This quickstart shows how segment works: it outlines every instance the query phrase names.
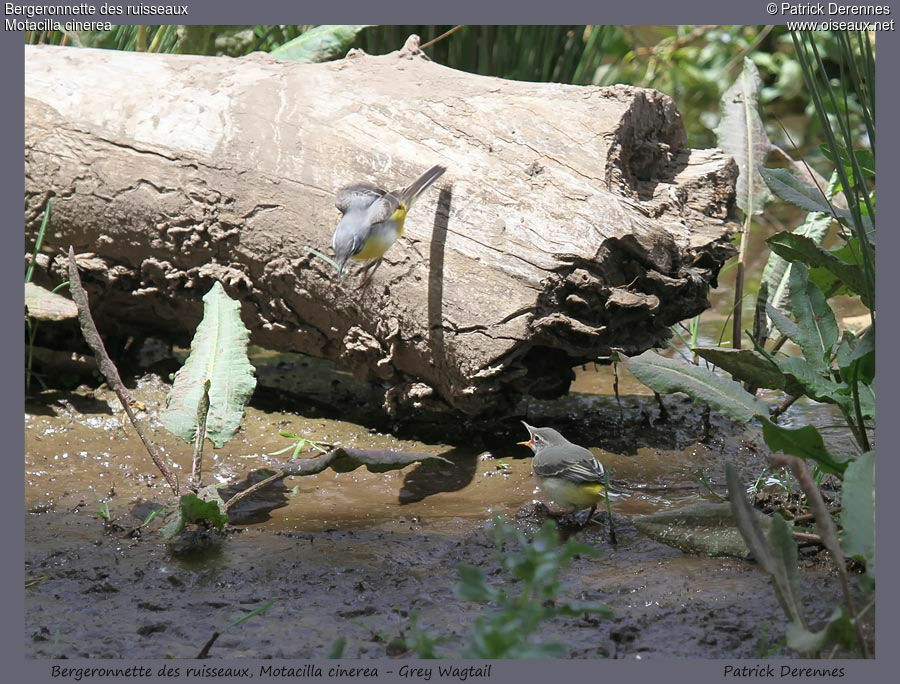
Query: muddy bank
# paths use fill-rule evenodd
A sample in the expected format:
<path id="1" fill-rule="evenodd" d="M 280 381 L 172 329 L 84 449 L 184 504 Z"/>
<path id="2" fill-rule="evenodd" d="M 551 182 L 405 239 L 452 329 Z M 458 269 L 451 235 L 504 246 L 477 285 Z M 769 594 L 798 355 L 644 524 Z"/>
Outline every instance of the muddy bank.
<path id="1" fill-rule="evenodd" d="M 405 655 L 394 639 L 409 632 L 412 615 L 418 615 L 420 629 L 451 639 L 437 650 L 447 657 L 460 654 L 480 607 L 454 598 L 457 562 L 483 567 L 492 582 L 505 583 L 487 527 L 495 513 L 530 532 L 543 521 L 532 503 L 538 499 L 527 450 L 513 445 L 525 437 L 514 420 L 497 425 L 492 433 L 459 432 L 451 443 L 425 442 L 334 418 L 334 413 L 274 389 L 260 363 L 261 385 L 237 437 L 222 450 L 209 452 L 206 482 L 237 482 L 267 462 L 266 454 L 288 445 L 280 430 L 349 446 L 435 453 L 454 463 L 424 463 L 381 476 L 362 470 L 289 479 L 238 513 L 226 544 L 204 558 L 174 559 L 160 541 L 157 519 L 137 538 L 107 532 L 96 514 L 97 498 L 108 503 L 112 517 L 125 529 L 140 523 L 128 513 L 139 500 L 165 502 L 168 494 L 130 426 L 123 430 L 117 402 L 107 390 L 47 391 L 26 403 L 26 595 L 25 650 L 29 657 L 194 658 L 213 632 L 269 600 L 278 599 L 268 613 L 224 633 L 212 650 L 213 657 L 323 658 L 338 638 L 346 638 L 346 657 L 374 658 Z M 735 462 L 748 482 L 763 470 L 763 452 L 754 429 L 735 426 L 680 398 L 666 398 L 664 416 L 653 398 L 626 376 L 620 377 L 621 406 L 613 397 L 596 395 L 611 385 L 607 369 L 584 368 L 575 383 L 579 391 L 555 402 L 531 402 L 522 409 L 529 422 L 554 425 L 595 452 L 620 481 L 652 487 L 613 502 L 618 544 L 611 547 L 605 527 L 595 524 L 577 533 L 579 539 L 603 550 L 601 558 L 577 558 L 565 574 L 565 598 L 607 603 L 615 618 L 559 618 L 547 624 L 544 638 L 570 643 L 573 657 L 761 657 L 780 639 L 783 617 L 767 577 L 751 562 L 693 557 L 640 535 L 628 520 L 634 514 L 677 508 L 707 498 L 695 479 L 699 470 L 718 488 L 725 461 Z M 838 581 L 814 550 L 801 550 L 803 593 L 812 625 L 827 617 L 839 599 Z M 156 375 L 133 381 L 156 442 L 173 458 L 182 479 L 189 467 L 190 449 L 160 428 L 157 419 L 168 387 Z M 277 378 L 285 379 L 288 369 L 279 360 Z"/>
<path id="2" fill-rule="evenodd" d="M 480 608 L 454 598 L 455 564 L 463 562 L 482 567 L 490 575 L 498 566 L 495 547 L 480 525 L 457 519 L 431 520 L 398 519 L 377 529 L 329 530 L 312 533 L 244 529 L 235 532 L 216 554 L 191 562 L 173 560 L 152 534 L 135 541 L 104 534 L 100 524 L 86 515 L 53 513 L 27 516 L 26 576 L 46 578 L 26 590 L 26 651 L 30 657 L 194 658 L 211 634 L 272 598 L 278 600 L 268 613 L 224 634 L 213 649 L 214 657 L 323 658 L 337 638 L 346 638 L 346 657 L 375 658 L 400 655 L 389 643 L 409 632 L 411 615 L 418 614 L 420 628 L 452 639 L 438 650 L 446 656 L 458 655 Z M 565 575 L 567 599 L 605 602 L 616 614 L 613 620 L 592 618 L 558 619 L 546 625 L 545 638 L 571 643 L 573 657 L 761 657 L 777 638 L 780 611 L 766 576 L 750 563 L 690 557 L 640 536 L 624 518 L 616 517 L 619 545 L 610 548 L 599 525 L 578 534 L 582 540 L 604 548 L 601 559 L 577 559 Z M 813 602 L 815 619 L 824 619 L 838 597 L 835 580 L 816 568 L 803 573 L 803 593 Z"/>

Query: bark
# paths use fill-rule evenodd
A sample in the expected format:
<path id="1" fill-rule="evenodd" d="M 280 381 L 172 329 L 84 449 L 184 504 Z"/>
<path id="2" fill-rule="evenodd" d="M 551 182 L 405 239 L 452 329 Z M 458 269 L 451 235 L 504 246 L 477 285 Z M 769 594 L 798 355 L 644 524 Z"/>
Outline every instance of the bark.
<path id="1" fill-rule="evenodd" d="M 670 326 L 707 308 L 707 291 L 731 250 L 729 236 L 737 167 L 718 150 L 689 150 L 680 114 L 671 99 L 655 91 L 622 86 L 604 88 L 516 82 L 462 73 L 428 61 L 412 36 L 402 51 L 374 58 L 355 50 L 343 60 L 314 66 L 278 61 L 258 53 L 242 59 L 160 55 L 26 45 L 26 232 L 32 245 L 46 201 L 52 197 L 52 220 L 45 239 L 45 254 L 74 247 L 101 331 L 124 330 L 177 340 L 189 338 L 202 312 L 201 297 L 217 278 L 241 304 L 254 344 L 331 359 L 361 378 L 383 382 L 388 412 L 453 410 L 472 415 L 511 411 L 523 394 L 552 397 L 567 390 L 573 366 L 619 348 L 632 355 L 666 341 Z M 358 268 L 342 280 L 306 247 L 330 253 L 330 236 L 340 217 L 332 202 L 339 186 L 360 180 L 398 189 L 435 162 L 449 170 L 418 202 L 407 218 L 406 231 L 368 280 Z M 52 272 L 64 264 L 53 255 L 39 260 Z"/>

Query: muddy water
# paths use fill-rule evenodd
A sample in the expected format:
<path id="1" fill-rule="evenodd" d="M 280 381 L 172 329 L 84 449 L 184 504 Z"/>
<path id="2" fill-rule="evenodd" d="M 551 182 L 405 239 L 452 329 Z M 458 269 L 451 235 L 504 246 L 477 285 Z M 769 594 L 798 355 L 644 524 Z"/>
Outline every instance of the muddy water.
<path id="1" fill-rule="evenodd" d="M 459 655 L 479 608 L 453 597 L 458 561 L 480 566 L 500 583 L 496 553 L 485 527 L 499 513 L 527 530 L 536 530 L 544 515 L 531 504 L 540 497 L 530 473 L 529 451 L 514 444 L 526 436 L 514 420 L 489 435 L 467 435 L 461 444 L 428 443 L 395 437 L 358 424 L 326 417 L 318 409 L 288 404 L 281 394 L 251 405 L 239 434 L 224 448 L 205 455 L 206 482 L 235 483 L 279 457 L 265 456 L 287 445 L 281 430 L 354 447 L 428 452 L 453 461 L 419 464 L 388 474 L 325 472 L 315 476 L 289 479 L 254 501 L 233 521 L 237 529 L 220 548 L 200 558 L 180 559 L 169 554 L 156 533 L 156 520 L 135 539 L 124 533 L 141 522 L 128 514 L 139 501 L 168 502 L 167 492 L 130 426 L 124 427 L 116 398 L 106 389 L 45 393 L 26 403 L 26 599 L 26 652 L 35 657 L 193 657 L 213 632 L 266 601 L 278 598 L 270 612 L 220 639 L 212 655 L 235 657 L 322 657 L 338 637 L 346 638 L 349 657 L 384 657 L 404 654 L 391 640 L 408 632 L 413 613 L 433 635 L 450 637 L 441 654 Z M 611 546 L 605 526 L 593 524 L 577 534 L 603 551 L 601 559 L 578 558 L 566 574 L 567 598 L 606 602 L 616 614 L 612 620 L 560 619 L 547 626 L 546 636 L 571 642 L 575 657 L 713 657 L 758 655 L 766 638 L 762 625 L 782 618 L 767 578 L 747 561 L 692 557 L 641 536 L 629 522 L 630 515 L 685 505 L 705 497 L 694 475 L 701 469 L 714 484 L 722 484 L 725 459 L 736 463 L 749 481 L 763 466 L 757 436 L 714 416 L 708 434 L 698 408 L 684 399 L 666 398 L 667 419 L 662 421 L 655 400 L 627 374 L 620 374 L 621 406 L 607 394 L 613 381 L 608 367 L 579 369 L 573 393 L 560 401 L 531 403 L 524 408 L 529 422 L 555 425 L 592 449 L 621 482 L 653 487 L 614 501 L 613 516 L 619 543 Z M 147 409 L 139 414 L 183 481 L 189 469 L 190 450 L 157 423 L 168 385 L 151 374 L 136 381 L 135 394 Z M 837 598 L 836 580 L 812 557 L 802 581 L 813 615 L 824 618 Z M 94 497 L 106 502 L 119 528 L 104 530 Z M 282 382 L 289 369 L 281 359 L 278 366 Z"/>
<path id="2" fill-rule="evenodd" d="M 352 447 L 432 453 L 453 462 L 431 461 L 386 474 L 324 472 L 271 487 L 235 510 L 228 540 L 212 552 L 188 559 L 171 556 L 157 534 L 161 517 L 130 537 L 126 533 L 141 522 L 130 514 L 138 502 L 170 503 L 168 492 L 111 391 L 84 387 L 72 392 L 45 391 L 25 404 L 26 594 L 25 652 L 34 657 L 194 657 L 212 633 L 268 600 L 278 599 L 271 611 L 220 637 L 212 656 L 296 658 L 323 657 L 337 638 L 346 638 L 346 656 L 370 658 L 405 655 L 393 640 L 408 632 L 413 614 L 421 628 L 450 640 L 438 650 L 447 657 L 460 654 L 479 608 L 453 597 L 458 562 L 481 566 L 497 585 L 505 582 L 487 528 L 496 514 L 531 532 L 544 520 L 527 450 L 515 443 L 527 437 L 517 420 L 501 421 L 488 433 L 461 428 L 443 442 L 412 434 L 390 435 L 372 407 L 376 395 L 319 361 L 257 350 L 254 360 L 261 381 L 238 435 L 222 449 L 206 451 L 203 482 L 226 483 L 230 492 L 251 473 L 288 457 L 267 456 L 291 443 L 279 431 Z M 594 452 L 618 482 L 638 487 L 612 504 L 618 544 L 610 544 L 607 518 L 576 533 L 580 539 L 601 549 L 600 559 L 577 558 L 565 576 L 567 598 L 607 603 L 614 619 L 557 619 L 546 626 L 545 637 L 571 643 L 573 657 L 760 657 L 779 638 L 783 617 L 767 578 L 751 562 L 690 556 L 641 536 L 629 521 L 632 515 L 677 508 L 712 497 L 697 482 L 699 472 L 722 493 L 725 462 L 733 462 L 748 483 L 764 471 L 764 448 L 753 426 L 736 426 L 714 415 L 707 425 L 702 410 L 684 398 L 666 397 L 664 418 L 651 392 L 619 368 L 619 401 L 612 396 L 613 372 L 609 366 L 579 367 L 569 396 L 555 401 L 530 401 L 522 405 L 522 417 L 532 424 L 551 425 Z M 134 393 L 146 409 L 138 413 L 183 482 L 190 469 L 190 448 L 163 430 L 157 420 L 168 390 L 163 373 L 134 374 Z M 813 548 L 801 549 L 802 587 L 809 622 L 825 619 L 839 598 L 838 583 Z M 732 304 L 727 294 L 716 294 L 700 322 L 700 344 L 718 343 Z M 787 424 L 831 425 L 840 422 L 831 408 L 798 401 L 783 417 Z M 117 526 L 105 528 L 95 510 L 105 501 Z M 748 273 L 761 273 L 763 253 L 753 249 Z M 847 434 L 828 432 L 837 448 L 852 448 Z M 720 293 L 730 293 L 733 272 L 722 276 Z M 861 313 L 843 302 L 840 317 Z M 678 341 L 668 354 L 688 354 Z"/>

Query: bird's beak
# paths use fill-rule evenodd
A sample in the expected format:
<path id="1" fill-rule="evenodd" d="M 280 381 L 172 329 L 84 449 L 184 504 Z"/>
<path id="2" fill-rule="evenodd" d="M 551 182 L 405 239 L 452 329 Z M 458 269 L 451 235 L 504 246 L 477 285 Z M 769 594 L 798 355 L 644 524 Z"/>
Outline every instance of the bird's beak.
<path id="1" fill-rule="evenodd" d="M 338 273 L 339 277 L 343 277 L 343 271 L 346 261 L 346 259 L 342 259 L 338 261 Z"/>
<path id="2" fill-rule="evenodd" d="M 528 431 L 531 438 L 527 441 L 521 441 L 516 444 L 531 447 L 534 445 L 533 428 L 523 421 L 521 421 Z"/>

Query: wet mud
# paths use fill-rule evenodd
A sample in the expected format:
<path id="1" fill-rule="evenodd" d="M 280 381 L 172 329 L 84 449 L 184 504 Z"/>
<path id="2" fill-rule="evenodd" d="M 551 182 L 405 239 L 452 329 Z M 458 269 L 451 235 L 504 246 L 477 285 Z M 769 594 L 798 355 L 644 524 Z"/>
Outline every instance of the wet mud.
<path id="1" fill-rule="evenodd" d="M 338 639 L 345 639 L 345 658 L 411 657 L 400 644 L 416 617 L 418 628 L 448 639 L 436 649 L 447 658 L 463 653 L 473 621 L 484 608 L 454 597 L 459 562 L 481 567 L 495 585 L 506 584 L 488 528 L 497 514 L 531 534 L 545 519 L 526 448 L 514 446 L 527 435 L 515 419 L 478 433 L 460 428 L 448 443 L 422 441 L 421 435 L 382 433 L 373 422 L 338 420 L 332 408 L 308 404 L 284 384 L 303 360 L 255 359 L 261 383 L 237 436 L 222 449 L 205 453 L 204 483 L 224 482 L 234 490 L 252 473 L 288 456 L 266 457 L 291 443 L 279 431 L 346 446 L 434 453 L 453 462 L 426 462 L 381 475 L 362 470 L 287 479 L 236 508 L 226 540 L 214 549 L 192 557 L 173 557 L 158 534 L 162 515 L 137 532 L 148 502 L 170 503 L 169 494 L 112 393 L 105 389 L 47 390 L 26 401 L 25 653 L 32 658 L 192 658 L 215 632 L 268 601 L 276 600 L 267 612 L 223 633 L 211 650 L 212 657 L 324 658 Z M 636 487 L 612 504 L 617 544 L 610 544 L 607 515 L 574 534 L 602 551 L 599 558 L 578 557 L 565 572 L 565 599 L 606 603 L 615 617 L 558 618 L 546 624 L 543 639 L 567 643 L 575 658 L 756 657 L 791 654 L 777 647 L 784 619 L 767 576 L 751 561 L 691 556 L 640 535 L 629 518 L 715 497 L 698 484 L 697 472 L 722 494 L 725 462 L 734 462 L 748 483 L 764 469 L 764 447 L 755 428 L 734 425 L 683 398 L 665 397 L 662 411 L 653 396 L 626 375 L 619 377 L 620 400 L 609 395 L 612 379 L 609 368 L 580 368 L 572 393 L 560 400 L 524 404 L 521 417 L 534 424 L 552 424 L 573 440 L 591 448 L 619 482 Z M 163 430 L 158 421 L 168 387 L 156 374 L 131 381 L 154 440 L 174 462 L 182 482 L 189 472 L 191 448 Z M 826 618 L 840 598 L 838 580 L 815 549 L 801 549 L 801 589 L 811 625 Z M 96 510 L 107 504 L 114 524 L 106 525 Z"/>

